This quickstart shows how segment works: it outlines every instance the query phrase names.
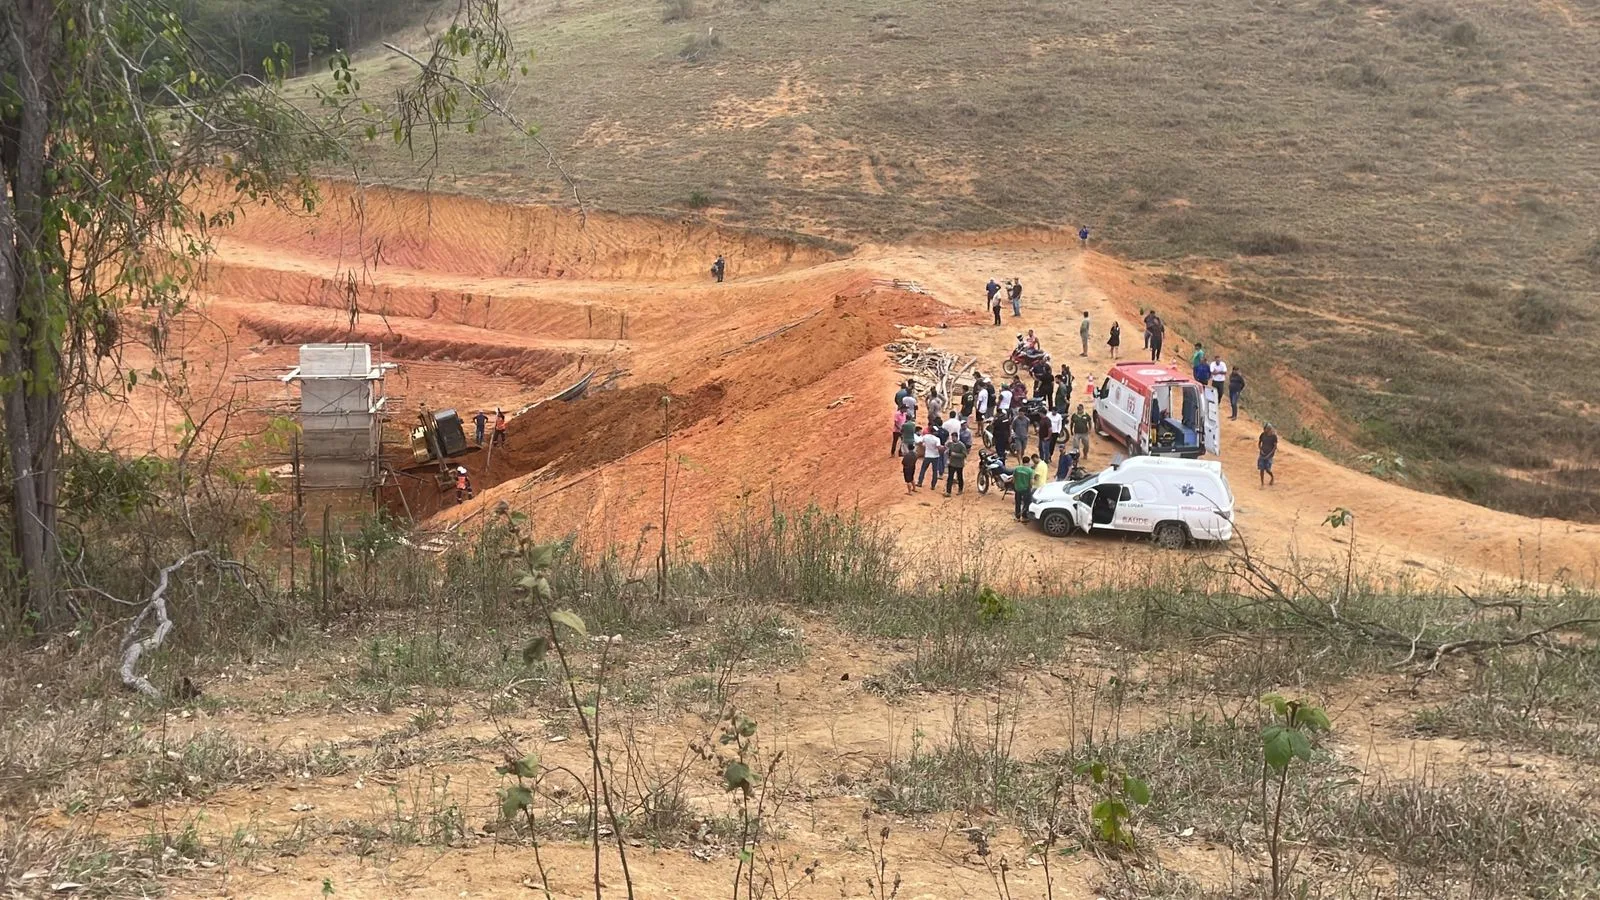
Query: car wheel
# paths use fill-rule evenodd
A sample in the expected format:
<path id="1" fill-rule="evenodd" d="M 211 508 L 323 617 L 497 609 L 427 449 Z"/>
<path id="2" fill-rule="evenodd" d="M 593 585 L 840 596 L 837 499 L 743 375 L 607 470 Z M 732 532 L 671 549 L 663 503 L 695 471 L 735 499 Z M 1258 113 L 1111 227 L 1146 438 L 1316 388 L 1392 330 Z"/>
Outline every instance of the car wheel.
<path id="1" fill-rule="evenodd" d="M 1156 544 L 1165 549 L 1181 549 L 1188 543 L 1189 537 L 1187 529 L 1181 522 L 1164 522 L 1157 525 L 1152 536 Z"/>
<path id="2" fill-rule="evenodd" d="M 1053 537 L 1063 538 L 1069 536 L 1073 529 L 1073 519 L 1065 510 L 1048 510 L 1041 515 L 1039 520 L 1041 529 L 1047 534 Z"/>
<path id="3" fill-rule="evenodd" d="M 987 494 L 991 482 L 987 469 L 980 469 L 977 480 L 977 489 L 980 494 Z"/>

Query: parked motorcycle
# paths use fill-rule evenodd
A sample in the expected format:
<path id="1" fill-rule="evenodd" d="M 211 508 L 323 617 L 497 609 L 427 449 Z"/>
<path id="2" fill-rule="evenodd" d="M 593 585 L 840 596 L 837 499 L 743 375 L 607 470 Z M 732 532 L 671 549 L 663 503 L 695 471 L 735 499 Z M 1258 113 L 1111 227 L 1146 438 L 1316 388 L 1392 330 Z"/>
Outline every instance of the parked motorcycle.
<path id="1" fill-rule="evenodd" d="M 980 494 L 987 494 L 991 485 L 999 485 L 1003 496 L 1012 490 L 1013 477 L 1010 469 L 1006 467 L 1002 458 L 985 449 L 979 451 L 979 462 L 977 478 L 977 489 Z"/>

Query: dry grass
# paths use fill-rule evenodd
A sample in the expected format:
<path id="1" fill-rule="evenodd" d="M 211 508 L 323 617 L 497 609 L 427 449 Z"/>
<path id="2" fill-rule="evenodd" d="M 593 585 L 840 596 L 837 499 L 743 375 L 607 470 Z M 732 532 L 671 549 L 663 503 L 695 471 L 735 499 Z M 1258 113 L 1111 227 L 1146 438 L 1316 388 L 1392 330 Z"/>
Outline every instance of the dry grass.
<path id="1" fill-rule="evenodd" d="M 1110 249 L 1149 260 L 1220 259 L 1234 284 L 1206 308 L 1204 340 L 1258 361 L 1252 372 L 1283 365 L 1305 376 L 1345 419 L 1360 446 L 1445 462 L 1429 480 L 1454 494 L 1520 512 L 1597 519 L 1595 492 L 1558 483 L 1552 467 L 1594 468 L 1600 421 L 1582 413 L 1600 343 L 1599 171 L 1592 148 L 1600 141 L 1600 22 L 1592 6 L 1500 0 L 1288 0 L 1115 0 L 1093 4 L 884 0 L 870 4 L 568 0 L 557 9 L 531 1 L 512 8 L 521 42 L 539 53 L 530 81 L 512 96 L 598 205 L 626 210 L 691 210 L 713 204 L 726 221 L 859 237 L 1087 221 Z M 501 130 L 447 140 L 439 188 L 557 200 L 564 194 L 528 146 Z M 387 61 L 363 60 L 369 86 L 380 94 Z"/>

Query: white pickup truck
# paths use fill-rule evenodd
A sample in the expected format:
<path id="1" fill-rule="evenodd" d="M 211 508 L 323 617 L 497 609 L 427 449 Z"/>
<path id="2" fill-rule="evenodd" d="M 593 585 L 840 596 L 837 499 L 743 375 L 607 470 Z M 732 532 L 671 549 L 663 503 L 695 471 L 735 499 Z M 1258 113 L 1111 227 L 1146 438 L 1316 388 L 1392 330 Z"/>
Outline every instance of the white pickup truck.
<path id="1" fill-rule="evenodd" d="M 1193 540 L 1229 541 L 1233 530 L 1234 498 L 1219 461 L 1144 456 L 1130 458 L 1080 482 L 1051 482 L 1036 489 L 1027 514 L 1049 535 L 1065 538 L 1075 530 L 1091 533 L 1115 531 L 1149 534 L 1162 547 L 1179 548 Z"/>

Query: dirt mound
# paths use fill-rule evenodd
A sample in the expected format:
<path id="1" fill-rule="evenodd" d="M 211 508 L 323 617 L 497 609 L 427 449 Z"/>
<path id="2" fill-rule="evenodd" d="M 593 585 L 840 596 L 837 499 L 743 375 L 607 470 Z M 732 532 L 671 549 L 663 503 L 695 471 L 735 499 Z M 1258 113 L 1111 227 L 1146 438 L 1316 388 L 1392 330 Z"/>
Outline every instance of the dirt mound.
<path id="1" fill-rule="evenodd" d="M 446 339 L 398 331 L 370 318 L 339 324 L 320 324 L 243 315 L 239 322 L 265 340 L 283 344 L 334 342 L 358 342 L 370 344 L 385 357 L 402 360 L 462 362 L 490 376 L 508 376 L 530 385 L 540 384 L 572 364 L 576 356 L 563 352 L 520 348 L 466 339 Z"/>
<path id="2" fill-rule="evenodd" d="M 555 279 L 709 280 L 708 268 L 718 252 L 726 255 L 730 277 L 751 277 L 824 262 L 832 256 L 819 246 L 710 225 L 700 220 L 624 216 L 551 207 L 500 203 L 463 197 L 375 187 L 359 189 L 347 184 L 323 184 L 323 203 L 316 217 L 298 216 L 268 205 L 245 210 L 222 237 L 340 261 L 352 267 L 363 262 L 467 274 Z"/>

